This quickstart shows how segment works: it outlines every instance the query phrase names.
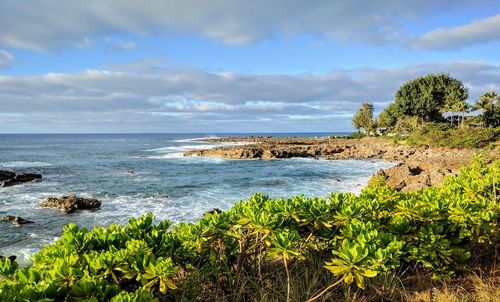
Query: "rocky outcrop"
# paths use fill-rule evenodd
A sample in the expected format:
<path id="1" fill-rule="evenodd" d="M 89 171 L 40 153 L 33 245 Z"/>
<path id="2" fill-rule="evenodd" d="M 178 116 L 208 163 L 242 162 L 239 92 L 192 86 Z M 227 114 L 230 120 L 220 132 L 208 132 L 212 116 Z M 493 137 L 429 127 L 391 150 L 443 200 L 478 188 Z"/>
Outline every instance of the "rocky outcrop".
<path id="1" fill-rule="evenodd" d="M 459 171 L 445 168 L 439 166 L 416 163 L 400 163 L 393 167 L 386 169 L 382 169 L 375 173 L 373 177 L 382 177 L 385 181 L 386 185 L 391 188 L 405 192 L 419 190 L 431 186 L 437 185 L 443 182 L 446 176 L 456 175 Z"/>
<path id="2" fill-rule="evenodd" d="M 218 157 L 240 159 L 280 159 L 296 157 L 303 157 L 320 158 L 332 160 L 341 159 L 379 159 L 401 163 L 394 167 L 380 171 L 376 174 L 385 178 L 388 185 L 399 190 L 406 191 L 416 190 L 441 183 L 446 176 L 456 174 L 459 168 L 469 165 L 471 157 L 479 150 L 418 147 L 395 143 L 389 140 L 374 138 L 355 139 L 307 138 L 283 138 L 261 137 L 248 137 L 246 138 L 226 138 L 204 139 L 203 141 L 219 143 L 236 142 L 244 142 L 250 144 L 226 146 L 210 149 L 195 150 L 186 152 L 184 156 L 197 156 Z"/>
<path id="3" fill-rule="evenodd" d="M 452 162 L 462 161 L 469 161 L 474 150 L 452 150 L 441 148 L 430 149 L 426 147 L 416 147 L 404 145 L 397 145 L 388 140 L 368 138 L 359 140 L 355 139 L 302 138 L 259 138 L 251 137 L 249 138 L 228 138 L 206 139 L 203 141 L 214 142 L 234 142 L 238 141 L 252 143 L 247 145 L 226 146 L 210 149 L 193 150 L 185 153 L 185 156 L 198 156 L 217 157 L 241 159 L 279 159 L 297 157 L 319 157 L 327 159 L 358 159 L 377 158 L 394 161 L 421 160 L 426 160 L 430 158 L 437 160 L 448 160 L 450 153 L 453 153 Z M 464 162 L 458 163 L 462 166 Z"/>
<path id="4" fill-rule="evenodd" d="M 34 181 L 39 181 L 43 178 L 41 174 L 33 173 L 20 173 L 16 175 L 17 174 L 7 171 L 0 171 L 0 187 L 7 187 Z"/>
<path id="5" fill-rule="evenodd" d="M 376 158 L 390 161 L 413 162 L 441 162 L 454 168 L 466 165 L 476 150 L 417 147 L 400 144 L 395 144 L 389 140 L 369 138 L 360 140 L 356 139 L 300 138 L 252 138 L 237 138 L 240 142 L 253 143 L 247 145 L 225 146 L 209 149 L 194 150 L 185 153 L 185 156 L 200 156 L 245 159 L 279 159 L 297 157 L 318 157 L 326 159 L 361 159 Z M 219 138 L 203 140 L 210 142 L 235 142 L 236 138 Z"/>
<path id="6" fill-rule="evenodd" d="M 45 199 L 38 206 L 45 207 L 52 207 L 60 209 L 63 213 L 71 213 L 80 210 L 99 208 L 101 205 L 101 201 L 91 198 L 84 198 L 78 197 L 72 194 L 72 195 L 67 196 L 53 197 Z"/>
<path id="7" fill-rule="evenodd" d="M 12 224 L 16 225 L 29 224 L 34 223 L 34 221 L 31 221 L 18 216 L 4 215 L 0 220 L 0 221 L 7 222 L 9 221 L 13 223 Z"/>

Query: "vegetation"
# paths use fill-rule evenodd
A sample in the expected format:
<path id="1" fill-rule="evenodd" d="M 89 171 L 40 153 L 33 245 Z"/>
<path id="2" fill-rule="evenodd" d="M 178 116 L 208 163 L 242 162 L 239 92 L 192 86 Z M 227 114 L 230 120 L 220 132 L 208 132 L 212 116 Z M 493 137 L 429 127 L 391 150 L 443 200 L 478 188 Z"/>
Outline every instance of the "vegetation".
<path id="1" fill-rule="evenodd" d="M 371 109 L 371 115 L 362 114 L 367 111 L 365 102 L 353 118 L 353 124 L 358 130 L 363 127 L 368 135 L 381 134 L 373 129 L 381 126 L 385 133 L 389 133 L 393 137 L 405 137 L 409 136 L 408 141 L 412 144 L 419 145 L 462 148 L 480 148 L 500 139 L 500 96 L 492 91 L 487 92 L 471 106 L 467 101 L 468 95 L 468 90 L 462 82 L 445 74 L 430 74 L 423 77 L 419 77 L 403 84 L 395 94 L 395 100 L 377 116 L 376 122 L 372 121 L 373 105 Z M 479 110 L 482 112 L 477 116 L 467 116 L 470 110 Z M 444 113 L 448 115 L 445 119 Z"/>
<path id="2" fill-rule="evenodd" d="M 369 103 L 363 103 L 358 111 L 357 111 L 352 120 L 353 126 L 359 131 L 360 128 L 363 128 L 365 132 L 369 131 L 374 127 L 375 123 L 373 120 L 374 107 L 373 104 Z"/>
<path id="3" fill-rule="evenodd" d="M 365 133 L 361 132 L 354 132 L 349 135 L 344 137 L 340 137 L 342 138 L 353 139 L 360 139 L 364 137 L 365 137 Z"/>
<path id="4" fill-rule="evenodd" d="M 482 110 L 481 121 L 481 126 L 492 127 L 500 127 L 500 96 L 496 93 L 491 91 L 485 93 L 475 104 L 473 108 L 477 110 Z"/>
<path id="5" fill-rule="evenodd" d="M 436 147 L 448 147 L 450 146 L 458 148 L 482 148 L 493 142 L 500 140 L 500 128 L 453 128 L 446 124 L 440 123 L 427 123 L 413 132 L 408 138 L 408 143 Z"/>
<path id="6" fill-rule="evenodd" d="M 442 119 L 442 113 L 448 111 L 455 112 L 465 110 L 468 104 L 464 101 L 468 98 L 468 91 L 464 86 L 462 82 L 453 78 L 446 74 L 429 74 L 424 77 L 420 77 L 403 84 L 396 93 L 396 98 L 393 111 L 399 116 L 407 116 L 418 117 L 422 122 L 439 121 Z"/>
<path id="7" fill-rule="evenodd" d="M 495 267 L 497 248 L 499 243 L 498 220 L 500 212 L 500 160 L 486 166 L 477 161 L 472 168 L 464 169 L 459 176 L 447 179 L 443 185 L 409 193 L 396 192 L 377 180 L 358 195 L 347 193 L 332 193 L 327 199 L 299 196 L 286 199 L 273 199 L 261 194 L 255 194 L 249 200 L 238 202 L 229 211 L 208 213 L 196 223 L 183 223 L 173 226 L 166 220 L 155 224 L 152 214 L 131 219 L 126 226 L 97 227 L 90 231 L 72 224 L 67 225 L 61 238 L 32 257 L 32 266 L 21 268 L 7 258 L 0 260 L 0 301 L 152 301 L 312 301 L 348 299 L 359 300 L 370 295 L 376 300 L 406 300 L 414 298 L 411 287 L 428 279 L 427 290 L 438 284 L 455 280 L 481 263 L 488 268 Z M 487 297 L 496 297 L 494 289 Z"/>

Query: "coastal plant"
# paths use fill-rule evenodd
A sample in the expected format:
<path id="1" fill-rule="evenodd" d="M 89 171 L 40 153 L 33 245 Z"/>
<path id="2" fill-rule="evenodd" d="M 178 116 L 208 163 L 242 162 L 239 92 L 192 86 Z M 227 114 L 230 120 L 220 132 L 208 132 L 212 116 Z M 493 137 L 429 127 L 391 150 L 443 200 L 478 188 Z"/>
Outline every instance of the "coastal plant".
<path id="1" fill-rule="evenodd" d="M 299 249 L 295 245 L 297 244 L 297 240 L 298 235 L 296 231 L 283 230 L 279 233 L 275 233 L 272 239 L 265 244 L 270 247 L 267 251 L 268 256 L 271 258 L 277 258 L 282 259 L 286 273 L 287 279 L 287 302 L 290 301 L 290 275 L 288 267 L 288 261 L 292 258 L 299 259 L 303 258 L 301 254 Z"/>
<path id="2" fill-rule="evenodd" d="M 128 224 L 86 229 L 71 223 L 64 227 L 63 233 L 54 244 L 46 246 L 32 257 L 30 266 L 20 267 L 10 258 L 0 258 L 0 301 L 186 301 L 325 300 L 344 295 L 357 295 L 373 289 L 380 281 L 391 285 L 414 276 L 429 276 L 429 282 L 447 282 L 472 269 L 471 263 L 488 259 L 494 267 L 496 250 L 500 240 L 498 221 L 500 213 L 500 161 L 489 163 L 477 158 L 472 166 L 462 170 L 459 175 L 447 178 L 443 185 L 413 192 L 399 192 L 385 186 L 382 180 L 374 181 L 358 195 L 350 193 L 333 193 L 326 198 L 300 196 L 274 199 L 260 193 L 237 203 L 228 211 L 207 213 L 196 222 L 172 225 L 168 220 L 157 221 L 151 213 L 129 220 Z M 305 275 L 309 283 L 304 284 L 300 281 Z"/>

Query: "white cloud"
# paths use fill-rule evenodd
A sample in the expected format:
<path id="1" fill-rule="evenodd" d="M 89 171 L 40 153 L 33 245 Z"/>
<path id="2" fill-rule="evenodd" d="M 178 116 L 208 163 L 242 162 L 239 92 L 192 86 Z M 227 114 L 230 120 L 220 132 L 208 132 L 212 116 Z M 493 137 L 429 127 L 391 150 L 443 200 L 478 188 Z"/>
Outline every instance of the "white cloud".
<path id="1" fill-rule="evenodd" d="M 138 46 L 135 42 L 118 40 L 114 39 L 108 37 L 108 38 L 103 39 L 103 41 L 105 45 L 105 51 L 109 53 L 119 52 L 122 51 L 130 51 L 136 49 Z"/>
<path id="2" fill-rule="evenodd" d="M 438 50 L 460 48 L 477 44 L 485 43 L 489 42 L 500 41 L 500 14 L 480 20 L 461 26 L 450 28 L 441 28 L 434 30 L 414 39 L 413 44 L 416 47 L 422 49 L 433 49 Z"/>
<path id="3" fill-rule="evenodd" d="M 0 68 L 4 68 L 7 67 L 10 62 L 14 60 L 14 56 L 12 54 L 5 50 L 0 49 Z"/>
<path id="4" fill-rule="evenodd" d="M 109 71 L 89 70 L 78 73 L 52 73 L 40 76 L 0 76 L 0 132 L 25 130 L 29 131 L 116 131 L 165 131 L 169 132 L 188 131 L 198 132 L 215 131 L 224 132 L 224 126 L 234 131 L 293 131 L 350 130 L 350 117 L 363 101 L 374 102 L 378 111 L 394 99 L 395 92 L 403 82 L 428 73 L 446 72 L 463 81 L 470 88 L 471 100 L 477 99 L 486 90 L 500 90 L 500 64 L 478 61 L 460 62 L 415 65 L 392 69 L 377 69 L 363 68 L 351 70 L 335 70 L 324 74 L 270 75 L 229 73 L 225 72 L 213 73 L 191 69 L 173 69 L 154 66 L 129 66 Z"/>
<path id="5" fill-rule="evenodd" d="M 241 44 L 250 43 L 277 36 L 312 32 L 339 40 L 378 43 L 390 42 L 401 38 L 404 23 L 413 20 L 419 20 L 431 15 L 470 5 L 494 4 L 496 0 L 453 0 L 443 1 L 421 0 L 380 0 L 376 1 L 356 0 L 316 1 L 290 0 L 218 0 L 208 1 L 186 0 L 146 0 L 142 1 L 130 0 L 111 0 L 107 1 L 95 0 L 34 0 L 30 1 L 0 1 L 0 46 L 41 50 L 50 50 L 78 45 L 88 45 L 88 38 L 104 37 L 122 33 L 163 35 L 171 33 L 192 33 L 232 44 Z"/>

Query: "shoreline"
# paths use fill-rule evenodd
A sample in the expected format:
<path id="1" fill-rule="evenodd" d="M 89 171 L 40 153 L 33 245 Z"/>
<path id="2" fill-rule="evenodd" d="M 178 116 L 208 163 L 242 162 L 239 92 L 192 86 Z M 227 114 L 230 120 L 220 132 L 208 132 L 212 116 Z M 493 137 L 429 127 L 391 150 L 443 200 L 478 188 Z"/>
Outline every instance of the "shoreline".
<path id="1" fill-rule="evenodd" d="M 386 139 L 378 138 L 349 139 L 345 138 L 311 138 L 289 137 L 221 137 L 215 138 L 197 139 L 197 141 L 215 143 L 231 143 L 240 142 L 244 144 L 186 151 L 183 156 L 196 156 L 235 159 L 255 159 L 266 160 L 295 158 L 299 157 L 331 160 L 350 159 L 377 159 L 398 163 L 393 167 L 377 171 L 373 176 L 383 177 L 389 187 L 404 191 L 411 191 L 441 184 L 447 176 L 456 175 L 461 168 L 470 166 L 472 157 L 478 153 L 482 153 L 488 158 L 499 158 L 492 152 L 481 149 L 435 148 L 419 146 L 411 146 Z"/>

